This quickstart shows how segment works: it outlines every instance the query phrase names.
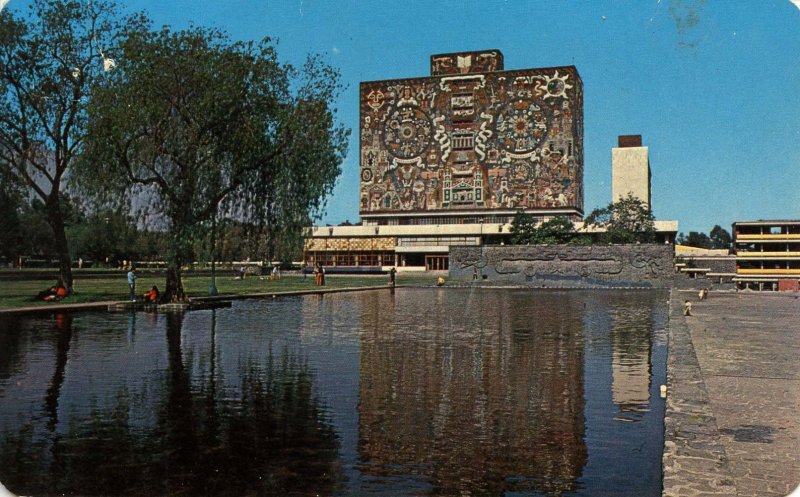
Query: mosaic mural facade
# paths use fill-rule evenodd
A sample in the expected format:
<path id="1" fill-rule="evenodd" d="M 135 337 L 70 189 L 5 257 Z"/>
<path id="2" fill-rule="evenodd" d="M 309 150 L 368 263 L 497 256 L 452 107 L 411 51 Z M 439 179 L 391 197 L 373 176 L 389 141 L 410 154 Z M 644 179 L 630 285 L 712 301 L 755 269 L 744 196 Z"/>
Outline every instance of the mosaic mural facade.
<path id="1" fill-rule="evenodd" d="M 582 83 L 574 66 L 508 71 L 503 71 L 503 58 L 499 51 L 436 55 L 431 57 L 432 77 L 360 83 L 360 212 L 362 216 L 390 213 L 502 210 L 573 210 L 578 217 L 583 211 L 583 106 Z"/>

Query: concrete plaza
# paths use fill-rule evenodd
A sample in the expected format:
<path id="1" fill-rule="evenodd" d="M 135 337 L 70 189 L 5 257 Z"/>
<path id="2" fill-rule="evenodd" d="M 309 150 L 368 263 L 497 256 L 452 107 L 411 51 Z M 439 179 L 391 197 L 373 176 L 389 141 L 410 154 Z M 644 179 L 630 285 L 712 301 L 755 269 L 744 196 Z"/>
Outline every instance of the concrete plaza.
<path id="1" fill-rule="evenodd" d="M 800 297 L 796 294 L 758 293 L 711 293 L 707 300 L 699 301 L 696 293 L 672 290 L 668 368 L 668 392 L 664 457 L 664 496 L 687 497 L 704 496 L 758 497 L 787 496 L 800 484 L 800 336 Z M 692 316 L 682 316 L 683 301 L 689 299 L 693 304 Z"/>

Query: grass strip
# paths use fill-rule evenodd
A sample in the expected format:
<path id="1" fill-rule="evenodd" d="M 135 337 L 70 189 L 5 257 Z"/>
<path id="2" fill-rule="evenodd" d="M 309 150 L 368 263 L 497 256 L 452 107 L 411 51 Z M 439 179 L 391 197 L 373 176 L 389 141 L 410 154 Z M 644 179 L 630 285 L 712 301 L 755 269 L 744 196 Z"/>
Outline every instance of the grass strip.
<path id="1" fill-rule="evenodd" d="M 307 290 L 315 289 L 313 274 L 306 277 L 292 274 L 277 280 L 271 280 L 266 277 L 248 276 L 242 280 L 227 276 L 217 276 L 216 286 L 220 295 L 239 295 Z M 82 303 L 112 300 L 128 300 L 129 291 L 125 274 L 123 273 L 118 277 L 82 279 L 75 278 L 73 295 L 56 303 Z M 42 280 L 0 280 L 0 309 L 35 306 L 48 306 L 52 303 L 33 300 L 37 293 L 53 284 Z M 388 282 L 388 275 L 367 276 L 357 275 L 327 275 L 325 288 L 333 289 L 372 286 L 385 286 Z M 183 279 L 184 287 L 189 297 L 209 296 L 210 277 L 186 275 Z M 154 285 L 163 291 L 165 284 L 164 276 L 151 275 L 144 271 L 137 279 L 137 294 L 140 296 Z M 399 273 L 397 277 L 397 284 L 431 284 L 435 282 L 436 276 L 429 274 L 407 274 Z"/>

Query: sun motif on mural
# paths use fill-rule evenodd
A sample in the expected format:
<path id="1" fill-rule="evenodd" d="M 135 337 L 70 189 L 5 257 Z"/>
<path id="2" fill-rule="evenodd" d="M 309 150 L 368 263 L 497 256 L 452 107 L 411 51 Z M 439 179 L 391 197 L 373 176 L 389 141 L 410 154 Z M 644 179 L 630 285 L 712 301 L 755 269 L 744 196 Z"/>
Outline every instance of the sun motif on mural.
<path id="1" fill-rule="evenodd" d="M 499 113 L 496 122 L 497 139 L 501 146 L 508 151 L 514 153 L 524 153 L 533 151 L 546 135 L 547 129 L 546 115 L 534 102 L 526 100 L 518 100 L 503 107 Z"/>
<path id="2" fill-rule="evenodd" d="M 390 110 L 385 123 L 383 141 L 389 153 L 400 159 L 412 159 L 422 155 L 430 143 L 432 132 L 432 124 L 430 119 L 419 107 L 411 105 L 403 105 Z"/>
<path id="3" fill-rule="evenodd" d="M 541 77 L 545 80 L 544 84 L 540 84 L 538 89 L 544 93 L 543 99 L 561 97 L 566 98 L 566 91 L 574 87 L 566 82 L 570 75 L 566 74 L 561 77 L 556 70 L 554 76 L 542 75 Z"/>

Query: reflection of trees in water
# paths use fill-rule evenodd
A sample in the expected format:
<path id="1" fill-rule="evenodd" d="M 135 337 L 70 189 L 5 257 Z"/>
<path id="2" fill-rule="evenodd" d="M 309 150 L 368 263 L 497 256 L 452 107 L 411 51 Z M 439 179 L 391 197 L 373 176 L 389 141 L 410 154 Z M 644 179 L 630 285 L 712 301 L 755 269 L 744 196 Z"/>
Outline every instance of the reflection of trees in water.
<path id="1" fill-rule="evenodd" d="M 66 430 L 55 437 L 49 436 L 47 428 L 32 420 L 13 432 L 4 433 L 0 438 L 0 481 L 15 493 L 39 495 L 280 495 L 331 494 L 338 479 L 338 440 L 323 407 L 313 393 L 314 378 L 308 364 L 285 349 L 278 360 L 272 352 L 262 365 L 251 362 L 240 367 L 241 388 L 236 392 L 225 391 L 224 398 L 214 397 L 216 387 L 195 384 L 185 366 L 181 346 L 182 315 L 170 314 L 167 319 L 168 364 L 155 428 L 136 427 L 128 418 L 131 401 L 139 394 L 122 389 L 117 392 L 111 407 L 91 406 L 88 414 L 71 416 Z M 63 377 L 62 353 L 57 352 L 54 380 L 45 402 L 49 425 L 53 423 L 52 413 L 57 412 L 58 394 Z M 215 382 L 213 368 L 208 383 Z"/>
<path id="2" fill-rule="evenodd" d="M 16 331 L 20 328 L 19 318 L 10 316 L 0 319 L 0 351 L 3 351 L 0 355 L 0 380 L 9 378 L 12 372 L 22 360 L 21 341 L 21 335 Z"/>
<path id="3" fill-rule="evenodd" d="M 68 314 L 60 313 L 55 315 L 54 322 L 57 334 L 56 355 L 56 365 L 53 377 L 50 386 L 47 391 L 45 402 L 46 410 L 49 416 L 48 427 L 50 431 L 54 431 L 58 423 L 58 401 L 63 383 L 67 361 L 67 357 L 72 336 L 72 316 Z"/>

